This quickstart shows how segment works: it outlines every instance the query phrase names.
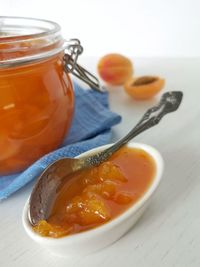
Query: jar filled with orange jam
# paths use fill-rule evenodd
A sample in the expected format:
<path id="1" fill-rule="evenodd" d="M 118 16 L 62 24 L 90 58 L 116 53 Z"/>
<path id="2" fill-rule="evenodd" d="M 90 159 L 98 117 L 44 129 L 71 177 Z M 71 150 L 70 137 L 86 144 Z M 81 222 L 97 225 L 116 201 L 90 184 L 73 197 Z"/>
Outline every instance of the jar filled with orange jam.
<path id="1" fill-rule="evenodd" d="M 64 64 L 64 54 L 67 47 L 70 52 L 66 58 L 73 63 L 73 57 L 77 58 L 77 42 L 70 45 L 62 37 L 59 24 L 53 22 L 42 20 L 24 18 L 6 17 L 0 17 L 0 122 L 0 175 L 15 173 L 23 170 L 36 160 L 45 154 L 57 148 L 62 142 L 70 126 L 72 120 L 74 105 L 74 97 L 72 83 L 66 69 L 70 66 Z"/>

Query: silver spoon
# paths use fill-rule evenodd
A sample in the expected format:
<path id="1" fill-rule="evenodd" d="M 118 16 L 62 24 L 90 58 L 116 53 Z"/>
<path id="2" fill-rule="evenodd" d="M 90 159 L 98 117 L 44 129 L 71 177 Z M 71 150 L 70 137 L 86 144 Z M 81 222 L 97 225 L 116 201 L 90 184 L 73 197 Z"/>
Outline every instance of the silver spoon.
<path id="1" fill-rule="evenodd" d="M 36 225 L 40 220 L 47 220 L 49 216 L 54 202 L 57 194 L 65 182 L 72 177 L 75 172 L 79 171 L 96 166 L 105 161 L 116 151 L 127 143 L 134 137 L 146 130 L 158 124 L 164 115 L 168 113 L 173 112 L 177 110 L 182 100 L 183 93 L 179 91 L 171 91 L 173 92 L 168 92 L 163 95 L 158 105 L 149 109 L 135 127 L 124 137 L 115 143 L 115 144 L 101 152 L 93 155 L 78 159 L 74 158 L 63 158 L 56 161 L 47 167 L 44 171 L 39 177 L 33 189 L 29 202 L 29 220 L 32 225 Z"/>

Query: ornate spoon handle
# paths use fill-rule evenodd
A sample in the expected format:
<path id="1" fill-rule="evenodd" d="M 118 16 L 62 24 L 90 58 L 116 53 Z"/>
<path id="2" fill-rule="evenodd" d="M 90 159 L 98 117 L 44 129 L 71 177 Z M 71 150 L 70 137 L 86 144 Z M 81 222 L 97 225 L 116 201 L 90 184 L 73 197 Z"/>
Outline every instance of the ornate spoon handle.
<path id="1" fill-rule="evenodd" d="M 142 132 L 158 124 L 164 115 L 177 110 L 182 100 L 183 94 L 181 91 L 171 91 L 173 92 L 168 92 L 162 95 L 161 99 L 158 105 L 151 108 L 144 114 L 142 118 L 138 123 L 126 136 L 122 138 L 112 146 L 102 152 L 99 153 L 86 159 L 88 165 L 90 166 L 90 165 L 94 166 L 99 164 L 107 159 L 116 151 L 127 143 L 133 138 Z"/>

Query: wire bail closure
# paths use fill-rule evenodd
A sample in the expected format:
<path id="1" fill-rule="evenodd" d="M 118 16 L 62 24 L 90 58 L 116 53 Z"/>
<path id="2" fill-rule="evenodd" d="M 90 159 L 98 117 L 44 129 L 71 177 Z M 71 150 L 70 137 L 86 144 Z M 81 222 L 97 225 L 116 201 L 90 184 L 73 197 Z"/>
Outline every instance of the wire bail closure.
<path id="1" fill-rule="evenodd" d="M 78 58 L 81 53 L 82 55 L 83 49 L 83 48 L 79 40 L 77 39 L 71 39 L 67 42 L 65 50 L 65 54 L 63 58 L 64 62 L 64 67 L 65 71 L 72 74 L 87 84 L 93 89 L 102 92 L 106 91 L 104 87 L 100 85 L 98 78 L 77 63 Z"/>

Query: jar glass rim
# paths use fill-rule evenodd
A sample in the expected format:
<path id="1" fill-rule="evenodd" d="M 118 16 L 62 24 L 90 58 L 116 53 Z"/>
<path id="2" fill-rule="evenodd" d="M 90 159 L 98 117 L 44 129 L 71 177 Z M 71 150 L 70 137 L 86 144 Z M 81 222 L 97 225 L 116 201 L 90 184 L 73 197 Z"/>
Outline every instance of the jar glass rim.
<path id="1" fill-rule="evenodd" d="M 60 25 L 55 22 L 49 20 L 34 18 L 23 17 L 11 16 L 0 16 L 0 43 L 3 43 L 12 41 L 17 38 L 17 42 L 19 39 L 19 41 L 25 38 L 29 38 L 33 39 L 42 37 L 58 33 L 61 29 Z"/>
<path id="2" fill-rule="evenodd" d="M 24 17 L 4 16 L 0 16 L 0 69 L 5 68 L 16 66 L 24 64 L 29 63 L 47 58 L 59 53 L 65 49 L 65 41 L 61 34 L 61 29 L 60 25 L 55 22 L 47 20 L 41 19 Z"/>

